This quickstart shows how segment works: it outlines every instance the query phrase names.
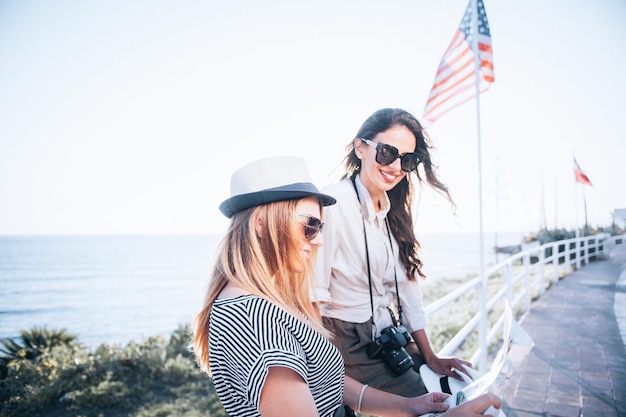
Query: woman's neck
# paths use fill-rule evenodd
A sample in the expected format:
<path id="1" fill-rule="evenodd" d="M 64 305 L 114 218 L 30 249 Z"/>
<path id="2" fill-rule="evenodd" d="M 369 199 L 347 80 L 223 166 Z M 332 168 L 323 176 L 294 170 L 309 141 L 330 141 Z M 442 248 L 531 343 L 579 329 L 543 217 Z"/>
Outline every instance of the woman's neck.
<path id="1" fill-rule="evenodd" d="M 251 293 L 246 290 L 231 283 L 228 283 L 223 289 L 218 296 L 218 299 L 233 298 L 243 295 L 248 295 Z"/>
<path id="2" fill-rule="evenodd" d="M 359 179 L 364 187 L 368 192 L 373 204 L 373 206 L 376 212 L 380 212 L 384 207 L 386 199 L 385 192 L 377 188 L 372 186 L 368 186 L 367 182 L 363 182 L 362 178 L 359 174 Z"/>

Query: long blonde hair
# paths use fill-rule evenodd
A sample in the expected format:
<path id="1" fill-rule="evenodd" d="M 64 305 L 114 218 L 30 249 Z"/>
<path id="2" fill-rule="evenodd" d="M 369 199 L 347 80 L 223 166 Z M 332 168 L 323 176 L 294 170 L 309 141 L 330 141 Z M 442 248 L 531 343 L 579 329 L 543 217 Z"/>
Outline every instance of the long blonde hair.
<path id="1" fill-rule="evenodd" d="M 324 328 L 310 298 L 312 287 L 312 275 L 317 246 L 314 246 L 312 256 L 305 262 L 300 253 L 300 242 L 302 238 L 302 226 L 295 221 L 295 210 L 299 200 L 287 200 L 254 207 L 235 214 L 225 236 L 220 245 L 217 259 L 212 271 L 204 306 L 195 319 L 193 344 L 196 360 L 203 371 L 209 373 L 209 350 L 208 345 L 210 313 L 215 300 L 229 282 L 234 284 L 250 293 L 264 298 L 276 304 L 301 320 L 313 326 L 319 332 L 328 337 L 329 333 Z"/>

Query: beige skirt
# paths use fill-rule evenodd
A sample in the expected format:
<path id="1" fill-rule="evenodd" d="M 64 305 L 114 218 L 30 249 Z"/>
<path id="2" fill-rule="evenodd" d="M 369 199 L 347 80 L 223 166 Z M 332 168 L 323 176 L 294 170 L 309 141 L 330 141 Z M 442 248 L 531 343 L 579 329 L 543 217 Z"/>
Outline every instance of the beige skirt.
<path id="1" fill-rule="evenodd" d="M 418 371 L 423 359 L 418 355 L 412 355 L 415 365 L 402 375 L 396 375 L 381 357 L 370 358 L 367 352 L 368 345 L 372 342 L 372 329 L 371 322 L 359 323 L 346 322 L 338 319 L 323 317 L 324 326 L 334 334 L 332 341 L 340 351 L 344 359 L 346 374 L 359 382 L 384 391 L 394 393 L 406 397 L 413 397 L 422 395 L 428 392 Z"/>

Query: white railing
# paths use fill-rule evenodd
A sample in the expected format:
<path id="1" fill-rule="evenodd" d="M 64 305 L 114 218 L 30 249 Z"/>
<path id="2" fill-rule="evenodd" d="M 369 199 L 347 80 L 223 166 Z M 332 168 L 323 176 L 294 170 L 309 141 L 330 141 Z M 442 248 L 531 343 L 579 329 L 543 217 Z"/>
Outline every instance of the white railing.
<path id="1" fill-rule="evenodd" d="M 448 294 L 426 306 L 426 314 L 430 316 L 450 306 L 471 291 L 476 291 L 479 305 L 474 307 L 476 311 L 455 334 L 438 353 L 443 356 L 453 355 L 463 357 L 458 352 L 463 350 L 472 355 L 470 360 L 480 370 L 486 370 L 490 348 L 500 341 L 503 322 L 502 315 L 507 300 L 515 315 L 519 316 L 529 310 L 532 301 L 561 278 L 593 260 L 605 259 L 615 250 L 626 251 L 626 235 L 611 236 L 604 234 L 551 242 L 524 250 L 485 270 L 483 276 L 477 276 Z"/>

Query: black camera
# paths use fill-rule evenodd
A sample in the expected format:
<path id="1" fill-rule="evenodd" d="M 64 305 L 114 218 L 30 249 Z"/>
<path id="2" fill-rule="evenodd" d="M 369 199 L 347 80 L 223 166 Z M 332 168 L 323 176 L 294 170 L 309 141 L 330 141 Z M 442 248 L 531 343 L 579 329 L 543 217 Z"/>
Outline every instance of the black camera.
<path id="1" fill-rule="evenodd" d="M 391 325 L 385 328 L 381 331 L 381 335 L 374 340 L 368 347 L 367 351 L 369 358 L 374 358 L 379 356 L 383 358 L 387 364 L 397 375 L 401 375 L 414 366 L 414 361 L 404 348 L 412 339 L 404 325 L 396 326 Z"/>

